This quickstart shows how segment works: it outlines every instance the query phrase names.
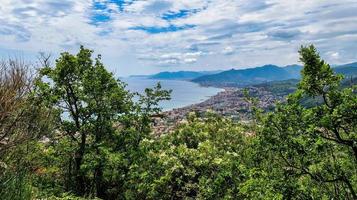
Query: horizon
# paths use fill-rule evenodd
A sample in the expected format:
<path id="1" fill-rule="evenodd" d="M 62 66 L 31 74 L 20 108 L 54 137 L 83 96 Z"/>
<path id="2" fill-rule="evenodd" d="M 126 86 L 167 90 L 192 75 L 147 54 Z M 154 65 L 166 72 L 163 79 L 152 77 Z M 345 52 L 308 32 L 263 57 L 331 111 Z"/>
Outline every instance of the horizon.
<path id="1" fill-rule="evenodd" d="M 300 46 L 313 43 L 319 50 L 322 58 L 328 62 L 338 65 L 357 61 L 357 47 L 353 44 L 357 42 L 357 12 L 357 2 L 350 0 L 305 1 L 259 0 L 252 1 L 218 0 L 214 1 L 202 0 L 118 0 L 83 0 L 73 1 L 67 0 L 60 2 L 52 0 L 21 0 L 14 2 L 10 0 L 4 0 L 0 6 L 0 53 L 2 58 L 21 55 L 26 61 L 35 62 L 39 52 L 52 53 L 54 59 L 58 57 L 60 52 L 67 51 L 72 53 L 77 51 L 81 45 L 94 50 L 94 55 L 101 54 L 106 67 L 117 76 L 146 75 L 167 71 L 171 72 L 180 71 L 208 71 L 253 68 L 271 63 L 278 66 L 284 66 L 298 63 L 298 50 Z"/>
<path id="2" fill-rule="evenodd" d="M 281 66 L 269 63 L 270 64 L 266 64 L 259 66 L 253 66 L 234 68 L 226 69 L 222 70 L 218 69 L 215 70 L 215 69 L 207 71 L 202 70 L 200 71 L 188 70 L 170 71 L 161 71 L 157 73 L 149 74 L 134 74 L 126 76 L 122 76 L 119 78 L 129 78 L 132 76 L 149 76 L 161 73 L 166 73 L 166 72 L 170 73 L 183 72 L 213 72 L 217 71 L 218 73 L 231 70 L 240 70 L 253 69 L 270 65 L 282 68 L 296 65 L 299 66 L 303 67 L 303 65 L 297 63 Z M 352 61 L 352 62 L 337 64 L 329 64 L 332 68 L 346 65 L 353 64 L 357 63 L 357 61 Z"/>

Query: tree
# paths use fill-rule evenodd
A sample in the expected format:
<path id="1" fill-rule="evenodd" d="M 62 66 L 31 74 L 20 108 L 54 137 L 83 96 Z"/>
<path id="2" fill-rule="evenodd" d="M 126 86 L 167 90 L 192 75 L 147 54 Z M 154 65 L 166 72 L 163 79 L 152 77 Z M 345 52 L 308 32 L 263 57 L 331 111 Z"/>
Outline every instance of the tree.
<path id="1" fill-rule="evenodd" d="M 28 176 L 32 169 L 24 158 L 28 152 L 23 150 L 32 144 L 32 142 L 40 139 L 51 130 L 52 122 L 51 124 L 52 115 L 51 111 L 43 107 L 41 100 L 37 98 L 33 95 L 34 87 L 33 82 L 35 78 L 35 74 L 31 73 L 31 66 L 20 59 L 0 60 L 0 187 L 0 195 L 2 199 L 19 199 L 31 197 L 31 187 Z"/>
<path id="2" fill-rule="evenodd" d="M 260 141 L 266 156 L 273 167 L 268 169 L 272 171 L 270 178 L 274 179 L 280 177 L 287 183 L 284 194 L 287 199 L 299 194 L 301 198 L 319 198 L 356 199 L 357 171 L 356 145 L 357 141 L 357 97 L 353 87 L 341 89 L 342 76 L 334 74 L 331 68 L 325 61 L 321 59 L 315 47 L 311 45 L 300 49 L 300 60 L 305 64 L 302 73 L 302 78 L 297 91 L 289 96 L 286 104 L 281 104 L 277 106 L 274 112 L 267 114 L 261 125 Z M 322 97 L 324 103 L 308 108 L 301 104 L 305 97 L 312 98 Z"/>
<path id="3" fill-rule="evenodd" d="M 0 64 L 0 157 L 1 159 L 8 150 L 30 139 L 39 138 L 46 129 L 47 125 L 45 123 L 41 123 L 43 118 L 50 119 L 50 113 L 41 108 L 39 100 L 34 98 L 31 94 L 33 90 L 33 74 L 30 73 L 30 66 L 19 59 L 10 59 L 7 61 L 1 61 Z"/>
<path id="4" fill-rule="evenodd" d="M 193 113 L 188 118 L 188 123 L 183 124 L 174 131 L 158 138 L 149 138 L 143 141 L 140 146 L 144 156 L 138 164 L 132 166 L 133 169 L 130 174 L 131 179 L 128 182 L 131 187 L 126 193 L 126 198 L 131 199 L 138 199 L 142 198 L 155 199 L 218 199 L 222 198 L 231 199 L 235 199 L 240 197 L 239 190 L 239 185 L 244 179 L 244 175 L 242 172 L 244 156 L 244 151 L 246 147 L 247 141 L 243 134 L 244 129 L 240 124 L 234 123 L 230 120 L 219 117 L 211 113 L 207 113 L 204 119 L 197 118 Z"/>
<path id="5" fill-rule="evenodd" d="M 81 196 L 95 193 L 95 195 L 101 198 L 106 198 L 108 190 L 112 184 L 106 176 L 107 170 L 119 170 L 121 174 L 125 172 L 120 170 L 123 160 L 127 155 L 127 146 L 133 145 L 131 138 L 137 140 L 136 143 L 143 139 L 143 135 L 148 134 L 150 123 L 145 123 L 144 128 L 139 120 L 144 119 L 148 121 L 148 117 L 154 110 L 159 111 L 156 107 L 147 109 L 143 113 L 140 105 L 132 101 L 133 95 L 125 90 L 125 84 L 114 78 L 113 74 L 107 71 L 101 61 L 101 57 L 99 54 L 93 62 L 92 57 L 93 50 L 85 49 L 82 45 L 78 54 L 74 55 L 64 52 L 56 61 L 56 66 L 52 68 L 44 61 L 45 66 L 41 70 L 42 77 L 37 83 L 37 95 L 46 100 L 48 107 L 57 110 L 59 124 L 58 131 L 58 137 L 65 141 L 66 145 L 69 149 L 70 157 L 66 163 L 68 169 L 66 173 L 66 188 Z M 160 85 L 155 91 L 151 90 L 150 96 L 147 97 L 147 101 L 157 105 L 157 101 L 164 99 L 169 99 L 169 92 L 162 91 Z M 120 158 L 118 162 L 112 165 L 115 158 Z M 139 132 L 144 130 L 147 131 L 145 133 Z M 139 133 L 140 137 L 136 137 Z"/>

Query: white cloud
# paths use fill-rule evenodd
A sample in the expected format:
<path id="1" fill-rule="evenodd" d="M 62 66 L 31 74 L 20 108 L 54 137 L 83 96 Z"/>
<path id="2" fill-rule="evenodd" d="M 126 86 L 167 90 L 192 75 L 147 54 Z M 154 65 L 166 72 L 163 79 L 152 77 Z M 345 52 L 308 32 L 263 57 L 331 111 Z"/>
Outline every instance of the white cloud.
<path id="1" fill-rule="evenodd" d="M 356 60 L 357 24 L 357 2 L 353 0 L 328 0 L 322 1 L 300 0 L 213 0 L 125 0 L 123 5 L 116 4 L 107 0 L 96 0 L 107 6 L 100 13 L 109 15 L 110 19 L 97 24 L 91 23 L 93 19 L 93 0 L 65 0 L 61 1 L 53 0 L 2 0 L 0 7 L 0 48 L 1 52 L 13 50 L 20 50 L 27 54 L 35 55 L 38 51 L 50 51 L 57 54 L 62 51 L 69 51 L 73 52 L 78 49 L 78 45 L 82 44 L 94 49 L 96 53 L 101 53 L 106 64 L 120 75 L 158 72 L 164 66 L 174 70 L 190 70 L 229 69 L 233 67 L 247 67 L 270 63 L 282 65 L 296 63 L 298 59 L 297 51 L 300 45 L 312 43 L 316 44 L 323 57 L 330 62 L 348 62 Z M 181 28 L 182 30 L 159 32 L 154 34 L 136 27 L 151 28 L 152 33 L 164 27 L 183 27 L 190 24 L 192 28 Z M 162 17 L 165 13 L 174 17 L 168 20 Z"/>
<path id="2" fill-rule="evenodd" d="M 338 52 L 331 52 L 331 57 L 335 59 L 338 59 L 340 55 L 339 54 Z"/>
<path id="3" fill-rule="evenodd" d="M 228 46 L 224 48 L 222 52 L 224 54 L 229 55 L 234 53 L 234 49 L 230 46 Z"/>
<path id="4" fill-rule="evenodd" d="M 183 60 L 185 61 L 183 62 L 188 63 L 194 63 L 198 60 L 195 58 L 187 58 Z"/>
<path id="5" fill-rule="evenodd" d="M 193 52 L 181 53 L 179 52 L 164 54 L 158 57 L 155 57 L 155 55 L 150 55 L 150 57 L 145 57 L 147 58 L 143 60 L 146 60 L 158 61 L 162 64 L 165 64 L 167 67 L 167 64 L 173 65 L 182 64 L 188 64 L 195 63 L 198 59 L 200 57 L 203 55 L 203 52 L 197 51 L 199 52 Z"/>

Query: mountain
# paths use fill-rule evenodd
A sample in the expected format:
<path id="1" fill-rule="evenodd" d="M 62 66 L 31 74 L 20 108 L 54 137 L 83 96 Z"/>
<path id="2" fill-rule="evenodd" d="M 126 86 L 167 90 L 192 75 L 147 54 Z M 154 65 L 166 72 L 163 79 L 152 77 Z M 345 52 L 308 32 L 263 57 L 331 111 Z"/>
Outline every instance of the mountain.
<path id="1" fill-rule="evenodd" d="M 251 85 L 269 82 L 274 81 L 279 81 L 293 79 L 300 79 L 301 75 L 302 66 L 298 65 L 288 65 L 284 67 L 280 67 L 275 65 L 266 65 L 254 68 L 235 70 L 237 69 L 233 69 L 216 74 L 208 75 L 201 76 L 192 80 L 194 82 L 198 83 L 202 85 L 210 86 L 225 87 L 231 87 Z M 341 65 L 334 67 L 333 70 L 338 74 L 343 74 L 346 78 L 351 77 L 357 77 L 357 62 Z"/>
<path id="2" fill-rule="evenodd" d="M 298 79 L 290 79 L 286 80 L 278 81 L 265 82 L 267 83 L 254 84 L 253 87 L 262 88 L 266 91 L 268 91 L 275 95 L 280 96 L 284 96 L 294 92 L 297 88 L 297 83 L 298 85 L 299 81 Z"/>
<path id="3" fill-rule="evenodd" d="M 275 95 L 280 95 L 280 96 L 289 94 L 295 91 L 300 80 L 298 79 L 287 79 L 289 80 L 275 81 L 268 82 L 256 84 L 251 85 L 254 87 L 262 88 L 266 91 L 268 91 L 274 94 Z M 341 87 L 343 88 L 350 87 L 357 84 L 357 62 L 338 66 L 332 69 L 334 69 L 336 73 L 342 74 L 346 77 L 345 78 L 341 83 Z M 297 65 L 296 70 L 302 67 Z M 295 71 L 295 73 L 300 73 L 300 71 Z"/>
<path id="4" fill-rule="evenodd" d="M 265 65 L 263 66 L 254 68 L 244 69 L 239 70 L 233 69 L 216 74 L 209 75 L 205 75 L 197 78 L 191 81 L 204 85 L 221 86 L 242 86 L 251 84 L 255 84 L 273 81 L 285 80 L 290 79 L 296 79 L 300 77 L 300 73 L 302 67 L 298 65 L 291 65 L 284 67 L 279 67 L 275 65 Z"/>
<path id="5" fill-rule="evenodd" d="M 338 66 L 334 68 L 333 68 L 336 73 L 342 74 L 346 77 L 352 77 L 350 76 L 356 77 L 357 75 L 357 62 L 353 62 L 355 63 L 351 63 Z"/>
<path id="6" fill-rule="evenodd" d="M 292 76 L 292 79 L 300 79 L 301 77 L 301 71 L 303 67 L 300 65 L 295 64 L 293 65 L 288 65 L 283 68 Z"/>
<path id="7" fill-rule="evenodd" d="M 160 73 L 148 76 L 148 78 L 153 79 L 157 79 L 174 80 L 191 80 L 205 75 L 209 75 L 219 73 L 223 71 L 179 71 L 177 72 L 160 72 Z"/>
<path id="8" fill-rule="evenodd" d="M 173 80 L 183 80 L 192 81 L 206 86 L 227 87 L 235 87 L 265 83 L 273 81 L 280 81 L 292 79 L 300 79 L 301 75 L 302 66 L 294 64 L 296 65 L 289 65 L 282 67 L 274 65 L 264 65 L 264 66 L 246 69 L 233 69 L 225 71 L 188 71 L 166 72 L 161 72 L 153 75 L 133 76 L 130 77 L 148 78 L 150 79 Z M 336 73 L 345 75 L 346 78 L 351 77 L 357 77 L 357 62 L 336 66 L 332 68 Z"/>
<path id="9" fill-rule="evenodd" d="M 129 78 L 147 78 L 151 75 L 130 75 Z"/>

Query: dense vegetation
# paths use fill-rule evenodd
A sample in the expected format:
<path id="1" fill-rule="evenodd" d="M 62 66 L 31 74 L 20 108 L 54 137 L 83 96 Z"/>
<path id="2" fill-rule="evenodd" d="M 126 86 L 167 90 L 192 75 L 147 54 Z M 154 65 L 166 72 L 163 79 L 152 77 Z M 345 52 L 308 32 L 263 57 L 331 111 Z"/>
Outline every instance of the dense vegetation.
<path id="1" fill-rule="evenodd" d="M 115 79 L 112 73 L 107 72 L 101 61 L 101 57 L 92 58 L 92 51 L 82 47 L 77 55 L 62 53 L 53 67 L 47 57 L 42 57 L 42 67 L 34 78 L 22 62 L 6 61 L 0 65 L 0 195 L 1 199 L 92 199 L 96 198 L 107 199 L 357 199 L 357 98 L 354 84 L 341 86 L 342 76 L 335 75 L 331 67 L 322 60 L 313 46 L 301 47 L 300 56 L 303 64 L 302 77 L 295 92 L 289 95 L 285 103 L 278 104 L 272 112 L 264 113 L 255 106 L 256 99 L 247 95 L 247 101 L 251 102 L 251 111 L 254 117 L 249 124 L 236 122 L 209 112 L 199 117 L 192 113 L 187 117 L 187 122 L 182 124 L 173 131 L 159 136 L 151 131 L 152 117 L 160 116 L 159 101 L 169 99 L 170 91 L 162 90 L 160 85 L 152 89 L 146 89 L 145 95 L 133 94 L 125 90 L 125 84 Z M 307 98 L 321 98 L 322 102 L 309 108 L 301 103 Z"/>

